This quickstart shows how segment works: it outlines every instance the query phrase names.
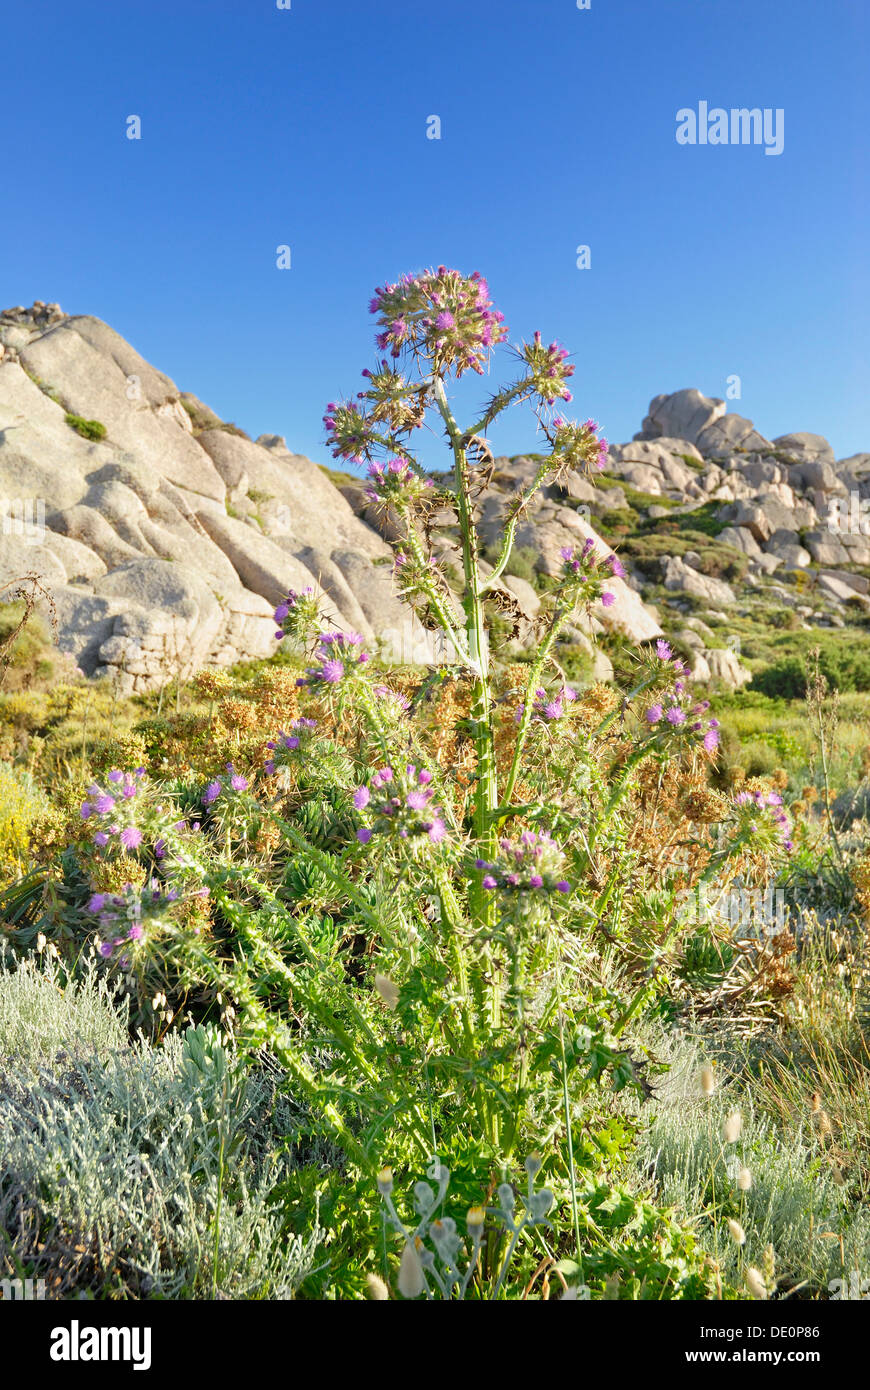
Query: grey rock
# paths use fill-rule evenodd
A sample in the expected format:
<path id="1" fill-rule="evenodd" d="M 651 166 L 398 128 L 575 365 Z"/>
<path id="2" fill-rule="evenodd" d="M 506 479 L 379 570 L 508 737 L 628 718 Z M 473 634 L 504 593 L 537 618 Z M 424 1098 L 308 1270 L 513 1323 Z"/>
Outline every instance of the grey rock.
<path id="1" fill-rule="evenodd" d="M 665 561 L 664 572 L 664 587 L 669 590 L 689 594 L 715 604 L 733 605 L 736 601 L 735 592 L 727 582 L 714 577 L 701 574 L 687 565 L 678 557 L 670 557 Z"/>
<path id="2" fill-rule="evenodd" d="M 721 415 L 712 421 L 700 432 L 695 441 L 702 454 L 716 456 L 730 456 L 738 449 L 747 452 L 769 452 L 772 446 L 754 427 L 753 422 L 735 413 Z"/>
<path id="3" fill-rule="evenodd" d="M 852 602 L 866 609 L 870 609 L 870 599 L 863 593 L 857 591 L 854 587 L 828 572 L 821 572 L 818 577 L 818 588 L 840 602 Z"/>
<path id="4" fill-rule="evenodd" d="M 752 679 L 752 674 L 746 667 L 742 666 L 736 654 L 729 649 L 715 649 L 706 651 L 705 657 L 710 670 L 711 678 L 714 682 L 718 682 L 730 689 L 738 689 Z"/>
<path id="5" fill-rule="evenodd" d="M 717 538 L 720 542 L 730 545 L 751 557 L 756 557 L 761 554 L 761 549 L 751 529 L 744 525 L 726 526 L 719 534 Z"/>
<path id="6" fill-rule="evenodd" d="M 824 437 L 812 433 L 798 432 L 777 437 L 773 442 L 774 449 L 779 453 L 786 455 L 797 464 L 817 460 L 834 464 L 834 454 L 830 445 Z"/>
<path id="7" fill-rule="evenodd" d="M 678 438 L 697 445 L 698 437 L 704 429 L 725 414 L 726 406 L 724 400 L 704 397 L 696 388 L 689 388 L 667 395 L 659 395 L 651 401 L 648 414 L 643 423 L 637 439 L 655 439 L 661 437 Z"/>
<path id="8" fill-rule="evenodd" d="M 870 580 L 863 576 L 846 571 L 828 570 L 820 570 L 820 577 L 836 580 L 855 591 L 856 593 L 865 595 L 870 593 Z"/>
<path id="9" fill-rule="evenodd" d="M 750 562 L 751 566 L 760 573 L 767 575 L 774 573 L 781 565 L 785 564 L 790 568 L 798 567 L 798 562 L 790 563 L 784 555 L 761 553 Z M 798 546 L 797 550 L 806 555 Z"/>
<path id="10" fill-rule="evenodd" d="M 804 546 L 810 553 L 814 561 L 826 567 L 839 567 L 850 562 L 849 552 L 841 542 L 842 538 L 826 530 L 819 529 L 805 533 L 804 538 Z"/>

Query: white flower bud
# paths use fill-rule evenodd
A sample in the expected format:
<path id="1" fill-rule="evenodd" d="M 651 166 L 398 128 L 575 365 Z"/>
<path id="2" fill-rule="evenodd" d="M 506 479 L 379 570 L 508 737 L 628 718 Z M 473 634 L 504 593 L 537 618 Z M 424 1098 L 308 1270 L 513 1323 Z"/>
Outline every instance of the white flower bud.
<path id="1" fill-rule="evenodd" d="M 399 1291 L 404 1298 L 412 1299 L 417 1297 L 424 1292 L 426 1286 L 423 1268 L 416 1242 L 410 1240 L 405 1246 L 401 1257 L 397 1282 Z"/>
<path id="2" fill-rule="evenodd" d="M 366 1277 L 366 1283 L 368 1296 L 371 1301 L 389 1301 L 389 1289 L 385 1282 L 376 1274 L 370 1273 Z"/>
<path id="3" fill-rule="evenodd" d="M 768 1294 L 763 1277 L 760 1272 L 754 1267 L 748 1267 L 746 1271 L 746 1284 L 755 1299 L 764 1300 L 768 1299 Z"/>
<path id="4" fill-rule="evenodd" d="M 737 1245 L 741 1246 L 745 1244 L 746 1236 L 744 1229 L 736 1220 L 729 1218 L 727 1224 L 732 1238 Z"/>
<path id="5" fill-rule="evenodd" d="M 735 1143 L 740 1136 L 742 1131 L 742 1119 L 740 1113 L 735 1110 L 729 1114 L 724 1123 L 723 1128 L 723 1136 L 726 1143 Z"/>
<path id="6" fill-rule="evenodd" d="M 390 1010 L 396 1009 L 399 999 L 399 988 L 389 976 L 376 974 L 374 980 L 375 988 Z"/>

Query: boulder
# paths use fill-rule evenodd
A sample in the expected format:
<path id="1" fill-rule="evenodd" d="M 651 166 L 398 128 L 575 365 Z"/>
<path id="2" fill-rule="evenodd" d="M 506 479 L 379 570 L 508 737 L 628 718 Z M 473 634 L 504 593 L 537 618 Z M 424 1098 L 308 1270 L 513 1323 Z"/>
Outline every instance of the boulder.
<path id="1" fill-rule="evenodd" d="M 730 689 L 738 689 L 752 679 L 752 674 L 746 667 L 742 666 L 736 654 L 729 649 L 713 649 L 705 651 L 705 658 L 709 667 L 712 681 L 720 683 Z"/>
<path id="2" fill-rule="evenodd" d="M 834 464 L 834 453 L 828 441 L 821 436 L 810 433 L 798 432 L 777 437 L 772 443 L 777 453 L 788 457 L 788 461 L 801 464 L 816 460 Z"/>
<path id="3" fill-rule="evenodd" d="M 866 609 L 870 609 L 870 598 L 839 578 L 829 572 L 823 572 L 819 574 L 817 582 L 818 588 L 840 602 L 850 601 Z"/>
<path id="4" fill-rule="evenodd" d="M 756 557 L 761 554 L 761 549 L 752 530 L 746 525 L 726 526 L 718 535 L 718 541 L 730 545 L 751 557 Z"/>
<path id="5" fill-rule="evenodd" d="M 733 605 L 736 601 L 735 593 L 731 586 L 723 580 L 700 573 L 688 565 L 680 557 L 670 557 L 665 561 L 663 583 L 667 590 L 689 594 L 715 605 Z"/>
<path id="6" fill-rule="evenodd" d="M 826 530 L 820 529 L 804 533 L 803 543 L 815 562 L 826 567 L 837 567 L 850 563 L 850 557 L 845 545 L 841 543 L 844 538 Z"/>
<path id="7" fill-rule="evenodd" d="M 727 410 L 724 400 L 704 397 L 696 388 L 689 388 L 667 395 L 659 395 L 650 402 L 649 411 L 636 438 L 640 440 L 664 437 L 675 438 L 697 444 L 698 438 L 705 428 L 723 416 Z"/>
<path id="8" fill-rule="evenodd" d="M 735 413 L 722 414 L 714 419 L 702 429 L 694 441 L 702 454 L 715 456 L 730 456 L 736 451 L 763 453 L 770 452 L 772 445 L 755 429 L 752 421 Z"/>
<path id="9" fill-rule="evenodd" d="M 776 528 L 775 523 L 760 505 L 745 501 L 741 501 L 734 504 L 726 510 L 720 513 L 734 527 L 747 529 L 758 543 L 762 543 L 766 541 Z"/>
<path id="10" fill-rule="evenodd" d="M 858 593 L 864 595 L 870 594 L 870 580 L 864 576 L 845 571 L 820 570 L 820 577 L 837 581 Z"/>

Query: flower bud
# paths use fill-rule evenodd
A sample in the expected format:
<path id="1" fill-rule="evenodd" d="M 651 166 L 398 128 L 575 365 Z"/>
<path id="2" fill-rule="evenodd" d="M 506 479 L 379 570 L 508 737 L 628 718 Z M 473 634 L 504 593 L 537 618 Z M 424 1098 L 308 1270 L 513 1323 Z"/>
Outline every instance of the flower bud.
<path id="1" fill-rule="evenodd" d="M 366 1282 L 368 1298 L 373 1301 L 389 1301 L 389 1289 L 385 1282 L 376 1274 L 370 1273 L 366 1277 Z"/>
<path id="2" fill-rule="evenodd" d="M 747 1286 L 755 1299 L 764 1300 L 768 1299 L 768 1292 L 762 1275 L 759 1270 L 754 1267 L 748 1267 L 745 1276 Z"/>
<path id="3" fill-rule="evenodd" d="M 734 1143 L 740 1137 L 742 1130 L 742 1119 L 740 1113 L 735 1110 L 726 1119 L 723 1126 L 723 1136 L 726 1143 Z"/>
<path id="4" fill-rule="evenodd" d="M 374 980 L 375 988 L 389 1009 L 395 1010 L 399 1001 L 399 988 L 388 975 L 376 974 Z"/>
<path id="5" fill-rule="evenodd" d="M 399 1291 L 404 1298 L 411 1299 L 418 1297 L 424 1291 L 426 1286 L 423 1268 L 416 1241 L 409 1241 L 405 1246 L 401 1257 L 397 1282 Z"/>
<path id="6" fill-rule="evenodd" d="M 733 1219 L 729 1218 L 727 1222 L 730 1234 L 735 1243 L 740 1246 L 744 1245 L 746 1240 L 746 1235 L 744 1230 L 740 1223 Z"/>
<path id="7" fill-rule="evenodd" d="M 469 1232 L 472 1236 L 476 1236 L 484 1225 L 486 1213 L 484 1208 L 480 1206 L 474 1206 L 469 1209 L 467 1215 L 467 1227 Z"/>

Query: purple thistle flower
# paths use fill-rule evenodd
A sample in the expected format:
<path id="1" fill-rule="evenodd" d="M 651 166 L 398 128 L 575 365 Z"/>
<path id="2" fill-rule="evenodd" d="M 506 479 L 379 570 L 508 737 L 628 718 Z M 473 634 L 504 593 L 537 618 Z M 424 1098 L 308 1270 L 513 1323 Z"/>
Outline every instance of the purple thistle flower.
<path id="1" fill-rule="evenodd" d="M 661 720 L 663 713 L 663 707 L 659 704 L 655 704 L 648 709 L 645 716 L 650 725 L 655 724 Z"/>
<path id="2" fill-rule="evenodd" d="M 675 705 L 669 708 L 666 715 L 667 721 L 672 725 L 678 725 L 684 723 L 686 718 L 685 713 L 680 707 Z"/>
<path id="3" fill-rule="evenodd" d="M 354 807 L 358 810 L 362 810 L 369 804 L 370 798 L 370 792 L 368 787 L 362 786 L 355 791 L 353 798 Z"/>
<path id="4" fill-rule="evenodd" d="M 127 849 L 135 849 L 142 843 L 143 835 L 141 831 L 135 826 L 124 827 L 120 834 L 120 843 Z"/>
<path id="5" fill-rule="evenodd" d="M 94 837 L 94 843 L 101 848 L 108 844 L 108 835 L 102 831 L 98 831 Z"/>
<path id="6" fill-rule="evenodd" d="M 561 893 L 567 893 L 571 891 L 571 886 L 569 882 L 565 880 L 560 880 L 556 885 L 556 889 Z"/>
<path id="7" fill-rule="evenodd" d="M 322 679 L 329 684 L 335 684 L 340 682 L 345 673 L 345 668 L 343 662 L 334 658 L 323 661 L 320 673 Z"/>
<path id="8" fill-rule="evenodd" d="M 99 953 L 103 958 L 107 958 L 112 955 L 113 947 L 111 941 L 101 941 L 99 948 Z"/>
<path id="9" fill-rule="evenodd" d="M 488 890 L 494 890 L 497 886 L 497 881 L 490 873 L 484 877 L 482 884 L 483 887 Z"/>
<path id="10" fill-rule="evenodd" d="M 92 913 L 99 913 L 103 911 L 107 900 L 105 894 L 95 893 L 91 897 L 87 905 L 87 910 Z"/>
<path id="11" fill-rule="evenodd" d="M 603 592 L 601 595 L 601 603 L 605 608 L 609 608 L 615 601 L 615 595 L 610 592 Z"/>
<path id="12" fill-rule="evenodd" d="M 670 661 L 672 654 L 672 650 L 670 644 L 666 641 L 662 639 L 658 639 L 656 643 L 656 654 L 661 661 Z"/>
<path id="13" fill-rule="evenodd" d="M 143 934 L 143 929 L 140 923 L 134 923 L 130 928 L 128 932 L 128 939 L 133 940 L 137 940 L 141 938 Z"/>
<path id="14" fill-rule="evenodd" d="M 447 831 L 444 822 L 439 818 L 435 818 L 427 828 L 428 837 L 431 843 L 440 843 L 446 837 Z"/>
<path id="15" fill-rule="evenodd" d="M 367 828 L 361 828 L 356 832 L 356 837 L 359 842 L 363 844 L 368 844 L 372 837 L 372 831 Z"/>
<path id="16" fill-rule="evenodd" d="M 88 819 L 92 813 L 93 809 L 92 805 L 88 802 L 83 802 L 80 808 L 80 816 L 83 821 Z"/>
<path id="17" fill-rule="evenodd" d="M 543 879 L 538 873 L 530 876 L 529 882 L 531 887 L 536 889 L 543 886 Z"/>
<path id="18" fill-rule="evenodd" d="M 714 729 L 708 729 L 704 736 L 703 744 L 706 751 L 711 752 L 715 750 L 718 745 L 719 739 L 718 731 Z"/>
<path id="19" fill-rule="evenodd" d="M 112 769 L 108 775 L 108 780 L 113 783 L 117 783 L 123 780 L 123 773 L 118 769 Z"/>
<path id="20" fill-rule="evenodd" d="M 220 780 L 214 780 L 208 784 L 203 794 L 202 801 L 205 806 L 209 806 L 218 799 L 223 789 Z"/>
<path id="21" fill-rule="evenodd" d="M 244 791 L 248 789 L 249 784 L 247 779 L 242 775 L 238 774 L 234 774 L 231 779 L 231 786 L 234 791 Z"/>

